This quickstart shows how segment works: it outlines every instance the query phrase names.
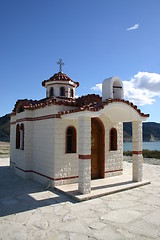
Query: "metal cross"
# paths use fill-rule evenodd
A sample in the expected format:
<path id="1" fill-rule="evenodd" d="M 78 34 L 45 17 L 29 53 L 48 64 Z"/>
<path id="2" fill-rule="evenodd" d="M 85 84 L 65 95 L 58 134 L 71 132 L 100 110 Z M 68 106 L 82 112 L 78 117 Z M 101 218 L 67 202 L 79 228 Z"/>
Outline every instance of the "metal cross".
<path id="1" fill-rule="evenodd" d="M 64 64 L 62 61 L 62 59 L 59 59 L 57 62 L 58 65 L 60 65 L 60 69 L 59 72 L 62 72 L 62 67 Z"/>

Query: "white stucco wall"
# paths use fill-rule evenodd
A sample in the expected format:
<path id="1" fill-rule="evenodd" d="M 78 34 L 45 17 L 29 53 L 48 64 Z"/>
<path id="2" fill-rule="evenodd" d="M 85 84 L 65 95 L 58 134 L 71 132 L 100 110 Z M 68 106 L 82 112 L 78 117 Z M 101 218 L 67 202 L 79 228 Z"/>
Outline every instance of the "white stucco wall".
<path id="1" fill-rule="evenodd" d="M 11 124 L 10 127 L 10 165 L 13 169 L 15 165 L 16 153 L 16 149 L 15 151 L 16 147 L 16 134 L 15 136 L 16 132 L 16 124 Z M 14 116 L 13 118 L 12 116 L 10 121 L 13 122 L 15 120 Z"/>
<path id="2" fill-rule="evenodd" d="M 59 185 L 61 184 L 77 182 L 78 180 L 78 121 L 76 120 L 70 120 L 56 119 L 56 127 L 55 132 L 56 138 L 54 147 L 55 151 L 55 179 L 59 179 L 60 180 L 55 180 L 55 185 Z M 76 130 L 77 134 L 77 144 L 76 153 L 66 153 L 66 129 L 70 126 L 74 126 Z M 74 178 L 69 178 L 69 177 L 73 177 Z"/>
<path id="3" fill-rule="evenodd" d="M 11 165 L 14 169 L 17 175 L 19 175 L 24 178 L 26 177 L 26 175 L 24 171 L 21 170 L 26 170 L 28 166 L 26 165 L 30 164 L 30 157 L 32 154 L 32 150 L 29 145 L 27 140 L 28 136 L 27 128 L 28 124 L 27 122 L 23 121 L 15 123 L 17 119 L 17 115 L 11 117 L 11 122 L 14 122 L 14 124 L 11 124 L 10 127 L 11 131 L 10 136 L 10 149 L 11 147 L 10 154 L 10 163 Z M 24 150 L 18 149 L 16 149 L 16 128 L 17 124 L 21 125 L 23 123 L 24 125 L 24 140 L 25 146 Z M 22 119 L 26 118 L 27 114 L 26 112 L 22 112 L 18 114 L 18 119 Z M 32 131 L 32 126 L 29 126 L 30 131 Z"/>
<path id="4" fill-rule="evenodd" d="M 63 120 L 59 118 L 55 118 L 40 120 L 36 120 L 34 119 L 54 114 L 66 110 L 73 109 L 73 107 L 60 105 L 48 106 L 47 107 L 34 110 L 28 110 L 17 114 L 11 117 L 11 122 L 18 122 L 15 124 L 11 124 L 11 138 L 10 142 L 11 148 L 11 162 L 13 162 L 12 166 L 15 166 L 15 170 L 17 174 L 24 178 L 32 177 L 36 180 L 47 185 L 50 184 L 55 185 L 51 179 L 58 178 L 63 178 L 67 176 L 78 176 L 78 167 L 77 153 L 65 153 L 65 140 L 66 128 L 71 125 L 77 128 L 77 122 L 73 121 Z M 16 149 L 16 126 L 17 124 L 21 125 L 22 122 L 24 125 L 24 150 Z M 22 121 L 19 119 L 25 119 L 30 118 L 34 120 L 26 121 Z M 61 181 L 61 185 L 65 181 L 61 180 L 56 182 L 58 185 Z M 74 177 L 73 179 L 66 181 L 74 181 Z M 43 175 L 47 177 L 41 176 Z"/>
<path id="5" fill-rule="evenodd" d="M 46 119 L 44 120 L 34 121 L 33 124 L 33 151 L 32 168 L 35 172 L 39 173 L 39 174 L 33 173 L 33 178 L 38 181 L 46 183 L 49 182 L 49 179 L 40 175 L 41 173 L 42 174 L 49 177 L 54 178 L 54 151 L 55 131 L 55 120 L 57 119 Z"/>
<path id="6" fill-rule="evenodd" d="M 123 169 L 123 123 L 112 123 L 106 116 L 102 115 L 100 119 L 101 119 L 104 125 L 105 129 L 105 177 L 108 177 L 120 175 L 124 172 L 120 169 Z M 117 131 L 117 151 L 110 151 L 109 147 L 110 141 L 109 139 L 110 133 L 111 128 L 115 128 Z"/>

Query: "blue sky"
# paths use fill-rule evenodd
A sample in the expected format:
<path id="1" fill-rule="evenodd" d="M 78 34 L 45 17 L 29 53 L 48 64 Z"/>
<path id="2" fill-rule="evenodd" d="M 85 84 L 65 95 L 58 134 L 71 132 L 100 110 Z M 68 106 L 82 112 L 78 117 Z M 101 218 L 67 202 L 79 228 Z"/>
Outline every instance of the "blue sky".
<path id="1" fill-rule="evenodd" d="M 160 122 L 160 112 L 159 110 L 160 102 L 160 16 L 159 12 L 160 6 L 160 0 L 80 0 L 63 0 L 59 1 L 53 0 L 0 0 L 0 74 L 1 80 L 0 95 L 1 101 L 0 116 L 10 113 L 18 99 L 40 99 L 45 97 L 45 90 L 41 85 L 42 80 L 50 78 L 54 73 L 58 72 L 59 68 L 56 63 L 59 58 L 63 58 L 64 64 L 63 71 L 74 80 L 80 82 L 80 86 L 76 91 L 76 95 L 80 96 L 90 93 L 96 93 L 101 95 L 101 83 L 105 78 L 113 76 L 118 76 L 124 81 L 125 97 L 139 106 L 143 112 L 152 114 L 148 121 L 153 121 Z"/>

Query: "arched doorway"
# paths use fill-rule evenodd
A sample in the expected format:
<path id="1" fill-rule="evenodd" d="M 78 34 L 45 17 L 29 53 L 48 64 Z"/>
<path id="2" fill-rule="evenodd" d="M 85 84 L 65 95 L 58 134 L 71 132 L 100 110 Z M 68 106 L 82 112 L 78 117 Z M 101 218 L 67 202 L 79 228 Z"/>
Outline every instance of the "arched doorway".
<path id="1" fill-rule="evenodd" d="M 104 141 L 105 133 L 104 126 L 101 120 L 97 118 L 92 118 L 91 121 L 91 179 L 104 178 L 105 176 L 105 160 L 104 162 L 105 156 L 105 145 Z"/>

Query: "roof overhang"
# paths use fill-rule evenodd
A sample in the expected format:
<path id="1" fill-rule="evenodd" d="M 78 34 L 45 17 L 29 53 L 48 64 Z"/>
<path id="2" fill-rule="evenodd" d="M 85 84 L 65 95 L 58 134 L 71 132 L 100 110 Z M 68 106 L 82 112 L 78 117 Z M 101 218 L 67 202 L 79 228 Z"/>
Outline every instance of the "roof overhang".
<path id="1" fill-rule="evenodd" d="M 101 117 L 102 114 L 109 118 L 111 122 L 125 122 L 142 121 L 146 121 L 148 117 L 144 116 L 141 116 L 141 114 L 139 112 L 129 105 L 122 102 L 114 102 L 112 103 L 107 105 L 102 109 L 98 111 L 92 111 L 86 110 L 70 113 L 62 115 L 60 116 L 64 119 L 77 119 L 82 116 L 91 117 L 91 118 L 96 117 Z"/>

